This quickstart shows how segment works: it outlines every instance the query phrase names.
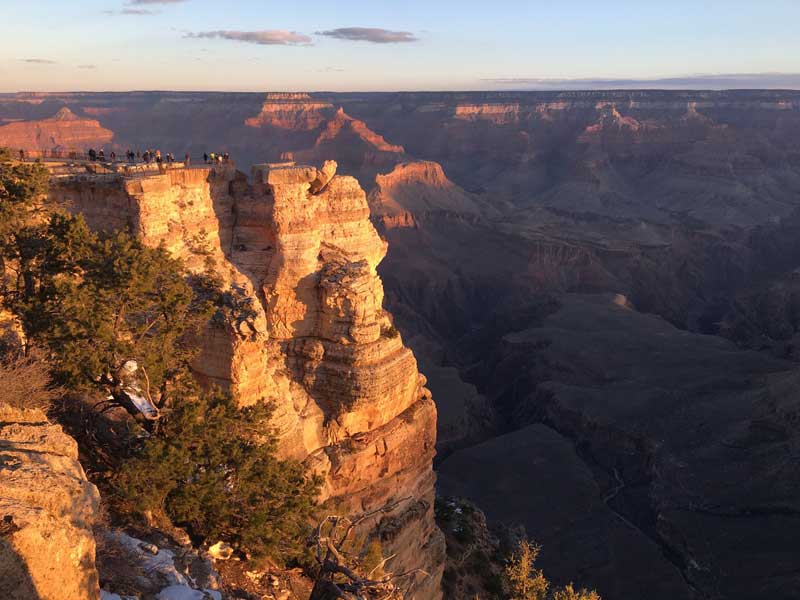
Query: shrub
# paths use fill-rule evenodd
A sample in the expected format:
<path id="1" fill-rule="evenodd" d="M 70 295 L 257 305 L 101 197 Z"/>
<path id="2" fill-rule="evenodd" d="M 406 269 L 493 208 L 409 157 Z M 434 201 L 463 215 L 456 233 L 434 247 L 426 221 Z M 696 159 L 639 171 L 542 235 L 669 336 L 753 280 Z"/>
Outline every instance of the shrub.
<path id="1" fill-rule="evenodd" d="M 589 591 L 585 589 L 575 590 L 574 589 L 572 584 L 569 584 L 563 588 L 556 590 L 553 595 L 553 600 L 601 600 L 599 595 L 594 591 Z"/>
<path id="2" fill-rule="evenodd" d="M 527 539 L 522 539 L 506 564 L 505 575 L 510 600 L 601 600 L 600 596 L 594 591 L 589 591 L 585 589 L 575 590 L 572 584 L 549 591 L 550 585 L 541 570 L 535 567 L 535 562 L 541 550 L 539 546 L 532 544 Z"/>
<path id="3" fill-rule="evenodd" d="M 541 548 L 523 539 L 519 544 L 509 560 L 505 571 L 509 586 L 511 600 L 545 600 L 549 584 L 541 571 L 534 566 Z"/>
<path id="4" fill-rule="evenodd" d="M 379 579 L 385 575 L 384 566 L 384 558 L 382 545 L 379 539 L 374 539 L 368 544 L 362 563 L 362 574 L 366 577 L 374 580 Z"/>
<path id="5" fill-rule="evenodd" d="M 268 427 L 269 409 L 264 403 L 239 410 L 229 394 L 215 391 L 201 394 L 195 399 L 179 401 L 161 422 L 158 435 L 147 440 L 138 454 L 123 464 L 112 485 L 124 508 L 142 515 L 149 511 L 166 514 L 174 523 L 186 527 L 195 539 L 214 541 L 224 540 L 245 553 L 256 557 L 268 555 L 274 559 L 288 561 L 301 558 L 312 511 L 320 483 L 317 478 L 306 476 L 301 465 L 296 461 L 276 459 L 275 439 Z"/>
<path id="6" fill-rule="evenodd" d="M 381 333 L 383 336 L 391 339 L 399 337 L 399 331 L 392 325 L 381 329 Z"/>
<path id="7" fill-rule="evenodd" d="M 8 354 L 0 359 L 0 403 L 5 403 L 17 409 L 26 409 L 30 408 L 48 411 L 52 405 L 63 393 L 60 389 L 52 385 L 48 368 L 38 357 Z"/>

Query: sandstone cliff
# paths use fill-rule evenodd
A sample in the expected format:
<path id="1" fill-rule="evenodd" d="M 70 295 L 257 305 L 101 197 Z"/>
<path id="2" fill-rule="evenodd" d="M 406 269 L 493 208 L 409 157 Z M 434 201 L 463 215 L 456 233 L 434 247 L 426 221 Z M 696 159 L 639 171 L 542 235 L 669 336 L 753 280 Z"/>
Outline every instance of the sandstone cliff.
<path id="1" fill-rule="evenodd" d="M 432 467 L 436 438 L 436 410 L 414 357 L 392 325 L 391 317 L 383 308 L 383 287 L 375 269 L 386 253 L 386 246 L 370 223 L 366 195 L 354 178 L 335 175 L 336 163 L 328 162 L 320 169 L 284 164 L 256 165 L 252 185 L 231 168 L 178 169 L 143 177 L 65 178 L 53 186 L 53 198 L 85 216 L 90 225 L 105 229 L 127 226 L 149 244 L 163 243 L 193 269 L 203 268 L 209 258 L 240 299 L 250 301 L 255 316 L 228 329 L 212 328 L 202 341 L 203 352 L 195 365 L 200 379 L 228 387 L 244 405 L 265 398 L 276 405 L 274 424 L 280 434 L 280 454 L 305 460 L 310 469 L 325 477 L 321 498 L 328 510 L 353 515 L 376 512 L 357 532 L 364 539 L 379 539 L 385 556 L 395 555 L 387 567 L 397 573 L 422 568 L 429 576 L 418 575 L 409 582 L 411 597 L 437 600 L 444 556 L 443 540 L 433 518 L 434 476 Z"/>
<path id="2" fill-rule="evenodd" d="M 99 504 L 99 496 L 95 486 L 89 483 L 78 460 L 77 444 L 59 426 L 49 423 L 43 413 L 37 410 L 19 410 L 0 404 L 0 596 L 13 600 L 97 600 L 100 594 L 95 561 L 95 542 L 91 529 Z"/>

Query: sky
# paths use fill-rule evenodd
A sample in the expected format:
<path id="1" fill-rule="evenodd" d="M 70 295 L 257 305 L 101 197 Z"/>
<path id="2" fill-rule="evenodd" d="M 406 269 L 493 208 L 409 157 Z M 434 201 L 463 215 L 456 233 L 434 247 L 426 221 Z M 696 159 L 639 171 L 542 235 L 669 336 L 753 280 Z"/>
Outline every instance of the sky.
<path id="1" fill-rule="evenodd" d="M 800 0 L 496 0 L 339 0 L 279 0 L 1 0 L 4 18 L 0 25 L 0 92 L 33 91 L 119 91 L 124 90 L 319 91 L 576 89 L 642 87 L 679 88 L 800 88 Z"/>

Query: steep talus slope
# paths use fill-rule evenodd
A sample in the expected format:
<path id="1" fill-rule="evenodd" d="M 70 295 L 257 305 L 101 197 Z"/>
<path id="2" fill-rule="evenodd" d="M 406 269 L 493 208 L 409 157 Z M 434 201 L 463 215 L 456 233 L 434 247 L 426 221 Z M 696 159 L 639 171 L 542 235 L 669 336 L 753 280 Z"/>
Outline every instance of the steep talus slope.
<path id="1" fill-rule="evenodd" d="M 91 528 L 98 515 L 99 495 L 95 486 L 89 483 L 79 462 L 77 444 L 56 425 L 50 424 L 42 411 L 13 409 L 0 403 L 0 596 L 11 599 L 72 600 L 97 600 L 100 594 L 97 572 L 95 568 L 95 541 Z"/>
<path id="2" fill-rule="evenodd" d="M 227 330 L 213 326 L 201 340 L 203 351 L 195 366 L 200 378 L 230 388 L 243 405 L 265 398 L 275 404 L 273 424 L 280 435 L 280 454 L 304 460 L 311 470 L 323 476 L 322 509 L 352 515 L 375 513 L 357 532 L 362 539 L 378 539 L 395 572 L 423 569 L 428 576 L 416 575 L 409 586 L 415 598 L 438 598 L 444 553 L 442 537 L 433 520 L 434 476 L 432 466 L 436 440 L 436 409 L 411 351 L 404 346 L 383 306 L 383 288 L 375 270 L 387 248 L 370 223 L 366 195 L 354 178 L 335 175 L 335 162 L 320 169 L 283 164 L 254 167 L 252 187 L 232 168 L 167 169 L 163 174 L 132 178 L 121 176 L 84 181 L 66 178 L 52 190 L 53 199 L 85 215 L 91 226 L 105 228 L 127 225 L 148 244 L 163 244 L 197 270 L 214 260 L 217 272 L 241 300 L 250 300 L 255 315 Z"/>

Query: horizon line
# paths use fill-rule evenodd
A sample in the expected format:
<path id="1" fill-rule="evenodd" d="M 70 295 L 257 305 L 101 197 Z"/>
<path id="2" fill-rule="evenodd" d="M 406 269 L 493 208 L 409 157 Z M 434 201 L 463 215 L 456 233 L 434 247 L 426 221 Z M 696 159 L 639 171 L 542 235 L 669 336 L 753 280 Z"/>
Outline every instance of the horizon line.
<path id="1" fill-rule="evenodd" d="M 358 89 L 350 90 L 271 89 L 253 90 L 188 89 L 98 89 L 34 90 L 0 91 L 0 96 L 46 95 L 67 94 L 125 94 L 136 93 L 217 94 L 254 94 L 277 93 L 338 94 L 420 94 L 489 93 L 539 93 L 618 92 L 666 92 L 670 93 L 695 92 L 800 92 L 800 84 L 796 87 L 733 87 L 729 88 L 677 87 L 601 87 L 571 88 L 567 87 L 517 88 L 488 88 L 442 89 L 362 90 Z"/>

